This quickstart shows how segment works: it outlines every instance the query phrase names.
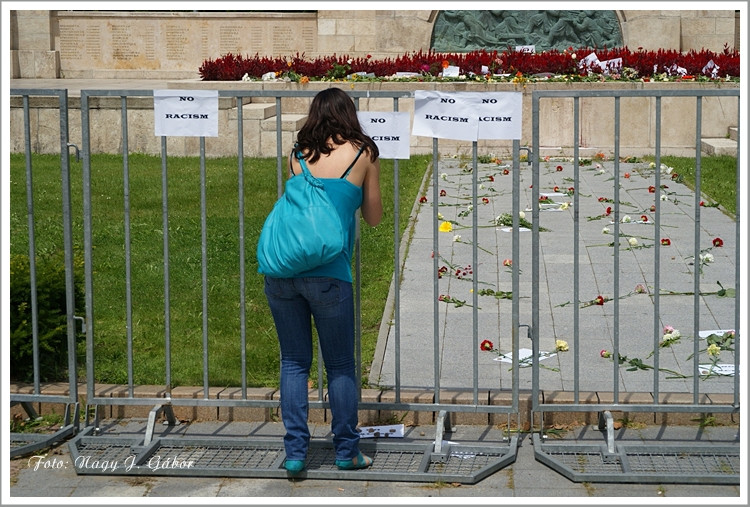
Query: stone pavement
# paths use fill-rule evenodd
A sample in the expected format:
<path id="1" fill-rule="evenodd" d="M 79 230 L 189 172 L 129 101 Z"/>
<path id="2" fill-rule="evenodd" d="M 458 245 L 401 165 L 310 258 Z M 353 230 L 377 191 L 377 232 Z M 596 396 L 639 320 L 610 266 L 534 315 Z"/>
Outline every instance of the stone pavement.
<path id="1" fill-rule="evenodd" d="M 672 180 L 668 167 L 660 175 L 661 192 L 654 191 L 655 171 L 647 161 L 619 165 L 620 238 L 619 257 L 619 353 L 653 365 L 654 277 L 655 242 L 660 242 L 660 274 L 659 339 L 664 325 L 678 329 L 683 337 L 671 347 L 660 348 L 660 367 L 666 370 L 660 377 L 660 392 L 693 392 L 693 338 L 709 331 L 735 329 L 735 298 L 717 296 L 717 290 L 735 285 L 735 221 L 717 207 L 700 207 L 700 250 L 714 259 L 700 266 L 700 329 L 693 329 L 695 195 L 686 185 Z M 540 350 L 554 355 L 540 361 L 540 388 L 550 390 L 571 390 L 575 379 L 574 356 L 577 352 L 582 366 L 578 375 L 581 391 L 613 391 L 613 361 L 601 358 L 600 350 L 614 350 L 614 324 L 614 161 L 608 160 L 579 166 L 578 187 L 571 193 L 576 178 L 570 160 L 540 162 L 539 193 L 551 198 L 540 210 L 539 329 Z M 444 389 L 472 387 L 473 353 L 483 340 L 490 340 L 500 353 L 511 353 L 511 300 L 493 295 L 511 290 L 511 269 L 503 264 L 512 257 L 512 229 L 495 223 L 496 217 L 512 212 L 512 175 L 504 173 L 509 163 L 478 163 L 477 208 L 471 209 L 472 183 L 471 160 L 445 157 L 439 163 L 439 220 L 451 223 L 451 232 L 439 232 L 439 295 L 452 298 L 438 305 L 440 384 Z M 401 387 L 430 387 L 434 385 L 433 353 L 434 278 L 432 178 L 417 216 L 404 263 L 400 315 Z M 532 324 L 532 233 L 526 230 L 519 233 L 520 325 Z M 509 388 L 512 378 L 508 362 L 498 362 L 496 352 L 480 352 L 478 360 L 479 388 Z M 574 348 L 574 193 L 578 193 L 579 246 L 579 349 Z M 371 374 L 370 382 L 394 386 L 395 370 L 394 327 L 390 328 L 381 367 Z M 621 392 L 654 392 L 652 371 L 627 372 L 622 366 L 618 386 Z M 520 208 L 531 223 L 532 166 L 520 164 Z M 705 393 L 733 393 L 734 379 L 730 376 L 714 376 L 699 385 Z M 473 278 L 478 280 L 479 294 L 476 340 L 473 336 Z M 521 368 L 520 389 L 531 389 L 531 368 Z M 650 209 L 660 200 L 660 230 L 655 240 L 655 213 Z M 567 341 L 571 350 L 555 354 L 556 339 Z M 532 348 L 522 327 L 519 348 Z M 722 352 L 719 364 L 735 362 L 732 353 Z M 472 266 L 472 244 L 477 243 L 478 265 Z M 477 213 L 477 238 L 473 238 L 472 213 Z M 603 305 L 592 304 L 600 294 L 606 299 Z M 698 364 L 711 363 L 704 351 Z M 724 243 L 721 247 L 712 245 L 716 237 Z"/>

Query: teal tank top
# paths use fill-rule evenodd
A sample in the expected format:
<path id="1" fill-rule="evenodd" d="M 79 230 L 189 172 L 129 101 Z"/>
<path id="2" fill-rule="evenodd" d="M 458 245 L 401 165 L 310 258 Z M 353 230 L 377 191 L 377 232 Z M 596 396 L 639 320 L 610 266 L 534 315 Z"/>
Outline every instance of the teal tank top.
<path id="1" fill-rule="evenodd" d="M 364 145 L 359 151 L 355 159 L 340 178 L 318 178 L 323 184 L 325 190 L 336 207 L 339 214 L 342 226 L 345 233 L 345 248 L 336 259 L 329 263 L 297 275 L 297 277 L 330 277 L 351 283 L 353 279 L 351 263 L 354 244 L 356 237 L 356 211 L 361 207 L 363 196 L 362 188 L 352 183 L 346 179 L 350 171 L 362 153 Z"/>

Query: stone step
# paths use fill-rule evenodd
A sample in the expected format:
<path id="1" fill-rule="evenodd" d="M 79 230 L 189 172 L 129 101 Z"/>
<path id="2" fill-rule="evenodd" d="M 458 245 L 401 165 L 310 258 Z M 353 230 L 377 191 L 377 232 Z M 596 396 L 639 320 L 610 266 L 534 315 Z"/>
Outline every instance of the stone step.
<path id="1" fill-rule="evenodd" d="M 281 115 L 281 131 L 289 131 L 296 132 L 303 126 L 307 118 L 307 114 L 293 114 L 290 113 Z M 276 131 L 276 116 L 271 117 L 261 121 L 261 130 L 266 131 Z"/>
<path id="2" fill-rule="evenodd" d="M 705 138 L 701 140 L 701 151 L 706 154 L 711 155 L 725 155 L 736 156 L 737 150 L 737 142 L 738 141 L 726 138 Z"/>
<path id="3" fill-rule="evenodd" d="M 738 140 L 738 128 L 736 127 L 729 127 L 729 139 L 736 141 Z"/>
<path id="4" fill-rule="evenodd" d="M 275 104 L 251 102 L 243 105 L 242 108 L 242 114 L 243 120 L 265 120 L 274 116 L 276 107 Z M 229 120 L 237 120 L 237 111 L 235 106 L 229 113 Z"/>

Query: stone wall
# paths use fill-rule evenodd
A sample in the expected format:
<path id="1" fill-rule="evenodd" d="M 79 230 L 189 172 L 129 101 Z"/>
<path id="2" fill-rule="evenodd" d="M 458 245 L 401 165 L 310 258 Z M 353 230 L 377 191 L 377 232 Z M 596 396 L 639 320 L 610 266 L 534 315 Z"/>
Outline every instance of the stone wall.
<path id="1" fill-rule="evenodd" d="M 374 58 L 396 57 L 422 49 L 429 50 L 433 26 L 438 10 L 328 10 L 297 12 L 254 12 L 88 11 L 10 10 L 10 57 L 12 78 L 116 78 L 195 79 L 202 61 L 228 53 L 273 56 L 303 53 L 308 57 L 336 54 L 356 57 L 370 54 Z M 706 49 L 720 52 L 726 43 L 730 48 L 739 48 L 739 12 L 731 10 L 681 10 L 629 11 L 615 11 L 621 24 L 624 44 L 629 48 L 695 50 Z"/>

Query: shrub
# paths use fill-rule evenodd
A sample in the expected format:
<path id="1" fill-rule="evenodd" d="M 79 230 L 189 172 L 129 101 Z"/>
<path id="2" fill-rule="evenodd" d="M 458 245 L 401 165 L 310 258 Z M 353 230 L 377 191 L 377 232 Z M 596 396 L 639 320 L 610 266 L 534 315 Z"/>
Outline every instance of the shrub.
<path id="1" fill-rule="evenodd" d="M 509 48 L 503 51 L 482 49 L 464 53 L 443 53 L 420 50 L 391 59 L 373 60 L 371 56 L 352 58 L 346 55 L 329 55 L 310 60 L 299 54 L 287 57 L 243 56 L 228 54 L 216 59 L 205 60 L 199 68 L 201 79 L 207 81 L 258 79 L 271 72 L 277 77 L 298 81 L 303 77 L 307 80 L 340 80 L 357 73 L 372 74 L 378 79 L 390 78 L 398 72 L 412 72 L 420 75 L 416 79 L 434 79 L 440 75 L 445 65 L 458 66 L 463 76 L 481 76 L 484 68 L 496 77 L 503 73 L 510 81 L 519 74 L 529 76 L 539 74 L 569 76 L 578 79 L 601 79 L 603 70 L 597 67 L 587 69 L 579 67 L 578 62 L 593 52 L 601 62 L 622 58 L 623 73 L 607 75 L 607 79 L 625 80 L 659 78 L 684 79 L 675 71 L 679 66 L 693 79 L 710 80 L 711 72 L 702 70 L 711 59 L 718 67 L 718 79 L 740 78 L 739 52 L 725 46 L 722 53 L 705 50 L 682 53 L 676 50 L 646 50 L 642 48 L 632 51 L 627 48 L 569 48 L 563 51 L 551 50 L 538 53 L 517 52 Z"/>
<path id="2" fill-rule="evenodd" d="M 68 358 L 65 271 L 62 253 L 55 253 L 38 258 L 36 264 L 39 358 L 40 381 L 67 380 Z M 30 272 L 29 256 L 23 255 L 13 255 L 10 260 L 10 378 L 19 381 L 33 381 L 34 365 Z M 80 276 L 75 276 L 75 300 L 77 308 L 83 306 L 83 286 Z"/>

